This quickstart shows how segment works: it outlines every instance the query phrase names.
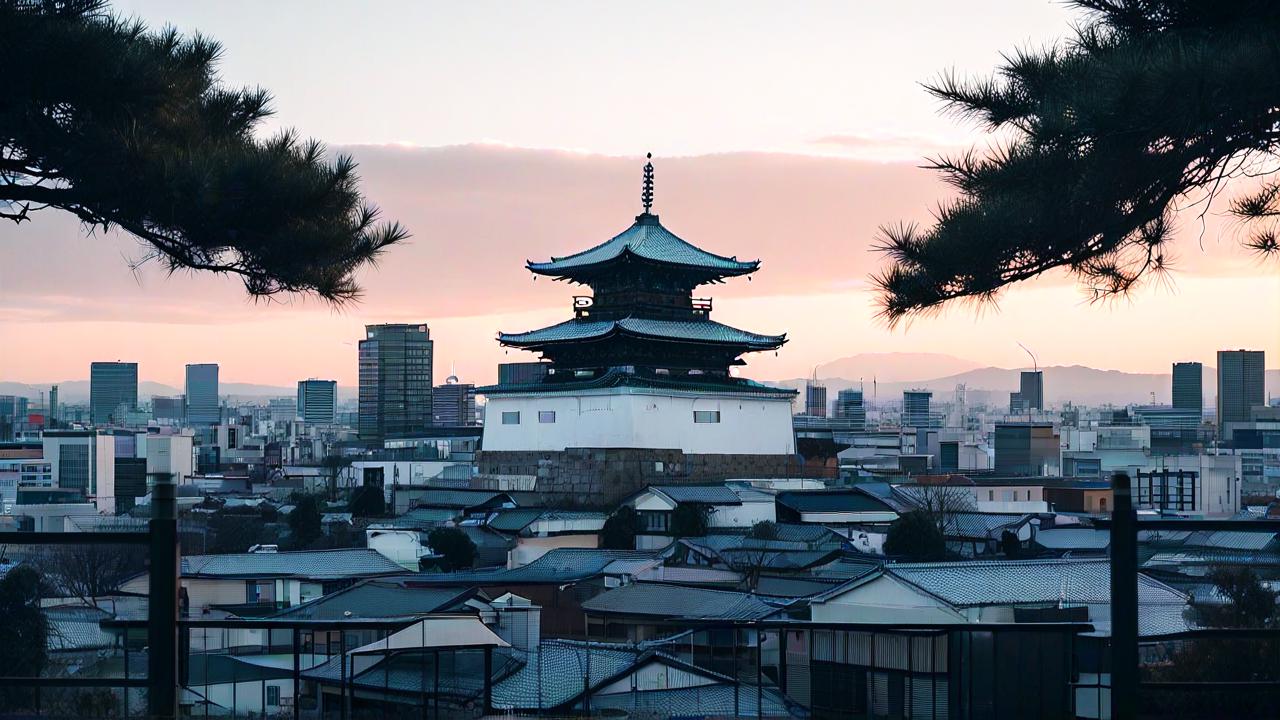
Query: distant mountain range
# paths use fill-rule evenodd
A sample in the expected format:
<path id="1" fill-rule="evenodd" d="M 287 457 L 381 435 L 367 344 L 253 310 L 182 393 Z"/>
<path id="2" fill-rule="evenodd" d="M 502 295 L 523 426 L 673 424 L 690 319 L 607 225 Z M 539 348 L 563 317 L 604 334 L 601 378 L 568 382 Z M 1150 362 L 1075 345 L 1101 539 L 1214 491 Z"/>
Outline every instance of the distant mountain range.
<path id="1" fill-rule="evenodd" d="M 972 361 L 941 353 L 863 353 L 817 365 L 817 376 L 829 388 L 829 399 L 833 401 L 838 390 L 858 386 L 860 378 L 868 399 L 900 400 L 903 390 L 918 388 L 932 390 L 939 401 L 951 399 L 958 384 L 965 384 L 970 404 L 1005 404 L 1009 393 L 1018 389 L 1019 373 L 1022 368 L 985 367 Z M 1078 366 L 1045 366 L 1045 396 L 1049 404 L 1061 404 L 1068 401 L 1084 405 L 1151 403 L 1153 395 L 1156 403 L 1168 404 L 1171 400 L 1171 375 L 1167 373 L 1133 373 Z M 296 387 L 246 383 L 222 382 L 219 389 L 221 395 L 246 400 L 296 396 Z M 89 395 L 88 380 L 59 381 L 60 402 L 87 403 Z M 35 400 L 53 384 L 29 384 L 0 381 L 0 394 L 24 395 Z M 173 396 L 183 394 L 181 388 L 150 381 L 139 382 L 139 399 L 145 401 L 154 395 Z M 1204 379 L 1205 405 L 1212 405 L 1216 396 L 1216 369 L 1205 366 Z M 1266 370 L 1266 386 L 1270 397 L 1280 394 L 1280 370 Z M 771 381 L 780 386 L 803 389 L 805 377 Z M 338 386 L 339 401 L 356 398 L 356 387 Z"/>
<path id="2" fill-rule="evenodd" d="M 915 353 L 877 353 L 851 356 L 817 366 L 817 373 L 833 401 L 838 390 L 858 387 L 860 377 L 867 398 L 877 397 L 884 400 L 900 400 L 903 390 L 920 388 L 932 391 L 938 400 L 951 400 L 958 385 L 965 384 L 969 403 L 1007 404 L 1009 393 L 1017 390 L 1023 368 L 982 367 L 975 363 L 943 354 Z M 1053 404 L 1071 402 L 1084 405 L 1151 403 L 1171 403 L 1171 373 L 1132 373 L 1074 365 L 1043 367 L 1046 402 Z M 1204 396 L 1206 405 L 1212 405 L 1216 396 L 1216 369 L 1206 366 L 1204 370 Z M 1280 393 L 1280 370 L 1271 369 L 1264 374 L 1269 398 Z M 803 377 L 775 382 L 783 386 L 802 389 L 807 381 Z"/>
<path id="3" fill-rule="evenodd" d="M 56 383 L 59 388 L 59 402 L 86 404 L 89 399 L 89 380 L 73 380 L 45 384 L 31 384 L 0 381 L 0 395 L 20 395 L 36 400 L 43 391 L 46 397 L 51 386 Z M 279 386 L 249 383 L 220 382 L 219 395 L 247 400 L 296 396 L 296 386 Z M 183 389 L 158 382 L 141 380 L 138 387 L 139 401 L 145 401 L 154 396 L 175 396 L 183 394 Z M 357 388 L 339 385 L 337 389 L 339 402 L 357 397 Z"/>

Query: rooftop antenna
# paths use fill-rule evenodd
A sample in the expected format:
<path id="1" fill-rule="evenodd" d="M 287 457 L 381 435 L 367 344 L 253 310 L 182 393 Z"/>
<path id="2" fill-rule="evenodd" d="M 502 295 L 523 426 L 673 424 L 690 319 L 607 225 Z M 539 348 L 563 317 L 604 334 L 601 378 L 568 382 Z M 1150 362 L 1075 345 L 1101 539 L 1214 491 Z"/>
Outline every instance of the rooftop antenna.
<path id="1" fill-rule="evenodd" d="M 643 169 L 644 175 L 642 195 L 642 201 L 644 209 L 644 214 L 649 215 L 653 203 L 654 185 L 654 167 L 651 161 L 652 157 L 652 152 L 646 154 L 647 161 Z"/>

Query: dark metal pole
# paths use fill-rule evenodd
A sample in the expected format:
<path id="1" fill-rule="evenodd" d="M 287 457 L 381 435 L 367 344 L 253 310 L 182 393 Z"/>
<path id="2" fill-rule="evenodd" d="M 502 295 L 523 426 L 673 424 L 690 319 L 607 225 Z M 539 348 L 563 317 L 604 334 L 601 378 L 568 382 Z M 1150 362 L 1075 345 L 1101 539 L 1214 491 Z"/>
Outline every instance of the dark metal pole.
<path id="1" fill-rule="evenodd" d="M 1136 513 L 1133 507 L 1131 481 L 1127 473 L 1120 472 L 1113 474 L 1112 483 L 1114 507 L 1110 533 L 1111 563 L 1111 717 L 1115 720 L 1131 720 L 1137 716 L 1138 653 L 1138 607 L 1137 524 Z"/>
<path id="2" fill-rule="evenodd" d="M 291 632 L 291 641 L 293 660 L 293 714 L 294 720 L 299 720 L 300 715 L 300 631 L 296 626 Z M 268 628 L 268 643 L 270 643 L 270 631 Z"/>
<path id="3" fill-rule="evenodd" d="M 483 713 L 487 715 L 491 714 L 493 710 L 492 699 L 493 647 L 487 645 L 484 649 L 484 662 L 483 709 Z M 589 703 L 589 694 L 587 700 Z"/>
<path id="4" fill-rule="evenodd" d="M 150 540 L 150 564 L 148 610 L 148 676 L 149 682 L 148 703 L 149 715 L 154 718 L 176 718 L 178 709 L 178 620 L 180 559 L 177 538 L 176 487 L 171 477 L 156 476 L 152 488 L 151 517 L 149 522 Z"/>

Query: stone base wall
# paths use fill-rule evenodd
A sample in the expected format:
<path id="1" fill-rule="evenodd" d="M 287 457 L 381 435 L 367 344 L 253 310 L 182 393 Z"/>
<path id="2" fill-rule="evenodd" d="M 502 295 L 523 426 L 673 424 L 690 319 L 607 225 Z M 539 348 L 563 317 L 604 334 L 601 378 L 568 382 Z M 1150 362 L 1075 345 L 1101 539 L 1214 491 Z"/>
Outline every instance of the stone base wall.
<path id="1" fill-rule="evenodd" d="M 611 508 L 620 500 L 652 484 L 695 484 L 737 479 L 822 477 L 826 469 L 806 467 L 797 457 L 789 455 L 743 454 L 686 454 L 679 449 L 601 448 L 572 448 L 559 452 L 521 451 L 479 451 L 475 457 L 480 476 L 473 481 L 481 488 L 499 489 L 500 477 L 529 476 L 536 478 L 535 489 L 549 503 L 573 506 Z"/>

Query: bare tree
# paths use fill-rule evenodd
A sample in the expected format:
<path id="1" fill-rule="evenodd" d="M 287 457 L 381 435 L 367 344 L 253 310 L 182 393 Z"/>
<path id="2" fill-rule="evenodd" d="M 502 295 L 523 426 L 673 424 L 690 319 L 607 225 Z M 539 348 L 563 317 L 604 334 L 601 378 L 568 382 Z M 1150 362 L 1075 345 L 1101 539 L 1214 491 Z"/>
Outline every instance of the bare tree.
<path id="1" fill-rule="evenodd" d="M 51 550 L 46 557 L 44 569 L 46 579 L 56 591 L 68 597 L 76 597 L 88 605 L 97 606 L 97 598 L 117 591 L 122 583 L 146 569 L 145 554 L 142 548 L 135 546 L 124 546 L 93 543 L 59 546 Z"/>

